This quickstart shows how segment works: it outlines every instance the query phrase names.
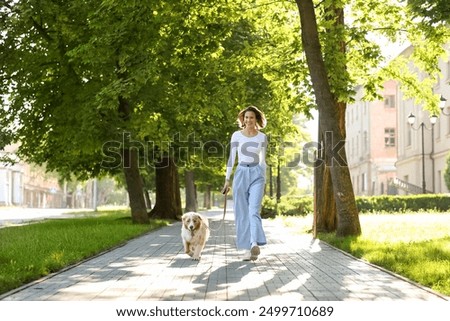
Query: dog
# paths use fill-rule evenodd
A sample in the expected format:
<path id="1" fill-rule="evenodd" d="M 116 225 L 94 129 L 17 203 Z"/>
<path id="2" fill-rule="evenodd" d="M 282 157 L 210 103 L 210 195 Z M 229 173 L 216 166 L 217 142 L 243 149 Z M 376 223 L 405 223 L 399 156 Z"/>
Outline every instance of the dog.
<path id="1" fill-rule="evenodd" d="M 185 253 L 192 257 L 193 260 L 200 260 L 201 254 L 210 235 L 209 224 L 208 219 L 204 216 L 198 213 L 194 212 L 188 212 L 182 215 L 182 219 L 181 236 L 183 241 L 184 249 Z"/>

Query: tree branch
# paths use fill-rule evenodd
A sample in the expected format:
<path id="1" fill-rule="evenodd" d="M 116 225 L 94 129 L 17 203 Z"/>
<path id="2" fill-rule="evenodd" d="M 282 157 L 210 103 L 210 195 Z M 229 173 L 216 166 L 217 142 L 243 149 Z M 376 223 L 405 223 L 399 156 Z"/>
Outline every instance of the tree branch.
<path id="1" fill-rule="evenodd" d="M 49 42 L 53 42 L 54 40 L 42 26 L 32 17 L 30 17 L 30 21 L 31 21 L 33 25 L 42 36 L 43 38 Z"/>

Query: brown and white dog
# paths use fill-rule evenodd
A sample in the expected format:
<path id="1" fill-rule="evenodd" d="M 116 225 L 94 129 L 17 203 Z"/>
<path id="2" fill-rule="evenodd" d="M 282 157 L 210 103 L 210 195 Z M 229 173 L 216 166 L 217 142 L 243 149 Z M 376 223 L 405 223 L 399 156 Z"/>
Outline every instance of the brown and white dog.
<path id="1" fill-rule="evenodd" d="M 210 235 L 209 224 L 208 219 L 204 216 L 198 213 L 194 212 L 186 212 L 182 217 L 181 237 L 182 237 L 185 253 L 192 257 L 195 260 L 200 260 L 201 254 Z"/>

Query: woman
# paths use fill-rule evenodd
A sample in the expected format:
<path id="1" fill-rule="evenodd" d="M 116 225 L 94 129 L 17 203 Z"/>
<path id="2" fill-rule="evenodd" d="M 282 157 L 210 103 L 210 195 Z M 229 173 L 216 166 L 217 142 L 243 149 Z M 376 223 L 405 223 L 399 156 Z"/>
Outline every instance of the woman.
<path id="1" fill-rule="evenodd" d="M 259 246 L 267 244 L 260 214 L 262 200 L 264 193 L 265 177 L 266 170 L 265 157 L 267 146 L 267 136 L 259 130 L 266 126 L 266 119 L 263 113 L 255 106 L 250 106 L 239 112 L 237 120 L 241 129 L 233 133 L 231 139 L 230 155 L 227 164 L 225 185 L 222 191 L 224 193 L 230 189 L 230 179 L 236 156 L 238 156 L 238 165 L 234 174 L 233 183 L 233 194 L 236 232 L 236 243 L 238 250 L 245 250 L 243 261 L 256 260 L 260 252 Z"/>

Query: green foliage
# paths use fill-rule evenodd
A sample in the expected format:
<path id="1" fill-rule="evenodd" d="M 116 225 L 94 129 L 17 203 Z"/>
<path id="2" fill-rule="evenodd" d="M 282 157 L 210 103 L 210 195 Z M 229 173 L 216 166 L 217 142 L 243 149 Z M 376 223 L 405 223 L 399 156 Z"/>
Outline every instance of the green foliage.
<path id="1" fill-rule="evenodd" d="M 423 108 L 439 114 L 438 103 L 438 96 L 433 94 L 432 86 L 439 77 L 438 59 L 445 53 L 443 45 L 449 41 L 450 31 L 444 23 L 426 24 L 427 19 L 441 9 L 444 13 L 437 19 L 444 19 L 448 6 L 445 1 L 432 1 L 414 0 L 408 1 L 411 5 L 406 7 L 405 3 L 388 0 L 348 0 L 344 1 L 322 1 L 316 5 L 316 12 L 321 43 L 328 76 L 332 90 L 338 101 L 347 102 L 353 102 L 353 87 L 358 86 L 364 86 L 366 100 L 378 99 L 384 81 L 394 79 L 399 81 L 406 97 L 414 98 L 417 104 L 423 104 Z M 392 53 L 388 51 L 389 47 L 394 47 L 394 43 L 413 46 L 412 52 L 407 55 L 391 60 Z M 344 25 L 338 23 L 340 18 L 339 13 L 340 8 L 345 8 Z M 419 7 L 423 3 L 427 3 L 426 7 Z"/>
<path id="2" fill-rule="evenodd" d="M 371 71 L 368 78 L 360 84 L 365 84 L 367 98 L 376 97 L 377 93 L 373 91 L 378 88 L 382 81 L 393 79 L 398 80 L 405 99 L 414 99 L 416 104 L 422 105 L 424 109 L 439 114 L 439 95 L 433 93 L 433 87 L 440 76 L 440 71 L 437 61 L 445 56 L 444 46 L 450 39 L 450 29 L 444 24 L 430 26 L 424 22 L 425 16 L 417 20 L 417 12 L 400 2 L 386 1 L 378 1 L 378 4 L 374 4 L 377 8 L 374 13 L 369 14 L 362 8 L 350 12 L 365 12 L 372 22 L 371 26 L 364 24 L 370 38 L 375 39 L 382 37 L 392 42 L 412 45 L 409 49 L 390 61 L 386 59 L 380 59 L 380 55 L 376 60 L 370 59 L 366 60 L 371 66 Z M 388 41 L 384 41 L 384 46 L 393 46 Z M 375 61 L 382 62 L 377 66 L 369 62 Z M 372 5 L 368 5 L 367 10 L 373 10 Z M 361 16 L 357 21 L 367 20 Z M 360 26 L 356 30 L 361 31 Z"/>
<path id="3" fill-rule="evenodd" d="M 446 0 L 406 0 L 407 3 L 411 10 L 415 15 L 416 18 L 420 19 L 422 23 L 432 26 L 450 22 L 450 3 Z"/>
<path id="4" fill-rule="evenodd" d="M 426 194 L 424 195 L 409 195 L 405 196 L 393 195 L 369 196 L 356 196 L 356 203 L 360 213 L 378 213 L 376 214 L 389 213 L 426 212 L 448 212 L 450 209 L 450 196 L 443 194 Z M 277 215 L 300 216 L 304 216 L 314 211 L 313 196 L 293 197 L 281 197 L 280 203 L 276 204 L 276 199 L 265 196 L 263 200 L 262 213 L 262 217 L 274 217 Z"/>
<path id="5" fill-rule="evenodd" d="M 130 133 L 131 144 L 140 145 L 140 157 L 170 152 L 182 158 L 179 163 L 189 167 L 204 166 L 203 158 L 198 155 L 187 155 L 182 149 L 187 148 L 191 151 L 198 147 L 189 140 L 193 137 L 202 143 L 213 141 L 226 147 L 231 133 L 236 129 L 235 119 L 238 109 L 250 104 L 258 105 L 265 111 L 269 120 L 267 131 L 283 137 L 292 130 L 292 115 L 304 107 L 307 101 L 300 96 L 291 83 L 303 81 L 305 75 L 295 62 L 300 41 L 292 23 L 296 17 L 291 15 L 287 9 L 291 4 L 270 4 L 259 2 L 214 0 L 206 4 L 202 1 L 166 1 L 140 2 L 106 1 L 89 4 L 81 0 L 72 1 L 69 5 L 47 0 L 19 2 L 10 0 L 0 12 L 2 31 L 0 45 L 2 56 L 0 72 L 2 103 L 0 122 L 2 128 L 0 146 L 21 140 L 19 156 L 24 160 L 40 164 L 46 163 L 49 170 L 59 171 L 67 179 L 73 174 L 82 179 L 95 176 L 118 173 L 120 166 L 104 166 L 104 144 L 117 143 L 125 148 L 124 133 Z M 207 164 L 213 176 L 223 175 L 225 158 Z M 148 157 L 140 163 L 152 165 L 154 158 Z M 120 110 L 119 101 L 125 101 L 126 110 Z M 147 154 L 142 150 L 148 146 Z M 171 142 L 170 148 L 165 142 Z"/>
<path id="6" fill-rule="evenodd" d="M 443 194 L 426 194 L 422 195 L 408 195 L 406 196 L 390 195 L 373 196 L 365 197 L 360 196 L 356 198 L 357 205 L 360 212 L 364 213 L 365 212 L 379 213 L 388 212 L 409 212 L 428 211 L 447 212 L 450 208 L 450 196 Z"/>
<path id="7" fill-rule="evenodd" d="M 104 211 L 98 216 L 46 221 L 29 225 L 14 227 L 0 228 L 0 293 L 3 293 L 56 271 L 113 247 L 119 245 L 132 238 L 159 227 L 167 225 L 167 221 L 154 220 L 147 224 L 135 224 L 131 222 L 129 211 Z"/>
<path id="8" fill-rule="evenodd" d="M 131 7 L 125 3 L 120 6 L 114 1 L 86 5 L 84 1 L 75 1 L 68 5 L 47 1 L 9 2 L 9 7 L 1 14 L 6 24 L 1 45 L 5 56 L 1 92 L 9 97 L 8 117 L 2 119 L 2 127 L 10 128 L 14 125 L 15 140 L 22 142 L 18 154 L 22 159 L 40 164 L 46 162 L 48 170 L 56 170 L 67 176 L 74 173 L 85 178 L 101 174 L 105 169 L 100 166 L 102 158 L 101 149 L 103 143 L 119 138 L 121 130 L 129 129 L 118 109 L 118 98 L 122 96 L 132 100 L 145 83 L 153 80 L 154 74 L 146 74 L 146 80 L 142 80 L 142 74 L 149 70 L 153 60 L 151 55 L 146 54 L 147 46 L 160 28 L 156 23 L 149 27 L 146 22 L 151 21 L 152 11 L 146 9 L 144 3 L 139 7 Z"/>
<path id="9" fill-rule="evenodd" d="M 280 201 L 281 202 L 277 203 L 275 198 L 271 198 L 266 195 L 263 200 L 261 215 L 264 218 L 274 217 L 278 215 L 295 216 L 305 216 L 313 212 L 313 200 L 311 196 L 297 197 L 281 197 Z"/>
<path id="10" fill-rule="evenodd" d="M 263 199 L 262 203 L 261 212 L 261 217 L 264 218 L 273 218 L 277 216 L 277 205 L 276 200 L 275 198 L 271 198 L 267 196 L 266 195 Z"/>
<path id="11" fill-rule="evenodd" d="M 283 202 L 283 197 L 278 207 L 279 211 L 283 215 L 306 215 L 313 212 L 312 198 L 308 196 L 303 196 L 305 197 L 288 198 Z"/>
<path id="12" fill-rule="evenodd" d="M 0 9 L 0 50 L 2 54 L 0 69 L 2 107 L 0 111 L 0 147 L 20 140 L 19 156 L 24 160 L 47 165 L 48 169 L 60 172 L 66 178 L 75 173 L 80 179 L 110 174 L 116 176 L 120 168 L 103 166 L 105 144 L 112 142 L 123 143 L 123 133 L 130 133 L 133 142 L 149 147 L 148 153 L 176 152 L 183 166 L 202 168 L 197 177 L 207 183 L 223 175 L 225 159 L 215 158 L 207 142 L 213 141 L 225 147 L 232 132 L 236 129 L 235 118 L 238 110 L 249 104 L 258 105 L 265 111 L 268 119 L 267 133 L 276 140 L 300 143 L 306 139 L 292 123 L 293 115 L 302 112 L 309 116 L 315 102 L 298 31 L 298 13 L 291 2 L 243 1 L 168 1 L 134 2 L 112 0 L 87 4 L 81 0 L 71 1 L 70 5 L 48 0 L 8 1 Z M 339 101 L 351 102 L 355 85 L 363 85 L 368 99 L 376 98 L 383 81 L 391 78 L 399 80 L 406 97 L 413 97 L 427 109 L 437 111 L 438 96 L 432 93 L 432 84 L 438 78 L 437 60 L 443 53 L 442 44 L 449 39 L 449 30 L 441 24 L 430 27 L 411 17 L 427 13 L 407 9 L 403 3 L 387 0 L 348 0 L 344 1 L 322 1 L 316 5 L 322 45 L 332 91 Z M 387 64 L 379 38 L 395 41 L 408 41 L 415 46 L 411 55 Z M 268 161 L 276 163 L 280 154 L 280 143 L 269 150 Z M 345 8 L 345 25 L 337 23 L 339 18 L 333 14 Z M 202 143 L 202 155 L 191 153 L 197 146 L 190 135 Z M 125 100 L 130 111 L 127 117 L 119 107 L 119 101 Z M 417 68 L 413 73 L 408 67 L 412 62 Z M 150 166 L 153 159 L 147 158 L 142 161 Z M 442 1 L 425 1 L 446 6 Z M 171 142 L 172 151 L 164 142 Z M 212 156 L 205 162 L 204 154 Z M 420 81 L 424 72 L 428 75 Z"/>

